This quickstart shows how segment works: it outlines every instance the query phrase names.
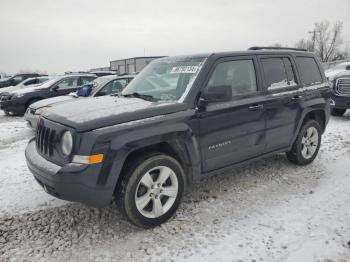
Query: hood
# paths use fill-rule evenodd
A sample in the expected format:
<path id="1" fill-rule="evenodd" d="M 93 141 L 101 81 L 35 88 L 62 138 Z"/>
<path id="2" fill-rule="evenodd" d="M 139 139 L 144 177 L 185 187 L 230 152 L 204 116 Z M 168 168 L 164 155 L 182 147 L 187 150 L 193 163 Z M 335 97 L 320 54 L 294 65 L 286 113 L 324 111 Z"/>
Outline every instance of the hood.
<path id="1" fill-rule="evenodd" d="M 0 89 L 0 93 L 10 92 L 21 89 L 23 87 L 19 86 L 7 86 L 9 87 L 5 87 Z"/>
<path id="2" fill-rule="evenodd" d="M 326 77 L 331 81 L 335 79 L 336 77 L 341 76 L 348 76 L 350 75 L 350 71 L 346 70 L 332 70 L 334 71 L 329 71 L 325 72 Z"/>
<path id="3" fill-rule="evenodd" d="M 46 88 L 41 85 L 37 86 L 32 86 L 24 88 L 20 88 L 12 92 L 12 94 L 24 94 L 33 92 L 41 90 L 44 88 Z"/>
<path id="4" fill-rule="evenodd" d="M 74 97 L 70 95 L 65 95 L 67 96 L 62 96 L 54 97 L 46 99 L 40 100 L 38 102 L 34 102 L 36 103 L 30 105 L 30 108 L 36 110 L 40 108 L 46 107 L 50 107 L 59 103 L 60 103 L 72 100 L 72 99 L 76 99 Z"/>
<path id="5" fill-rule="evenodd" d="M 187 105 L 182 103 L 174 102 L 155 102 L 147 101 L 137 98 L 128 98 L 112 96 L 104 96 L 100 97 L 90 97 L 58 104 L 53 107 L 42 115 L 48 119 L 74 128 L 77 132 L 81 132 L 104 127 L 141 119 L 183 111 L 187 109 Z"/>

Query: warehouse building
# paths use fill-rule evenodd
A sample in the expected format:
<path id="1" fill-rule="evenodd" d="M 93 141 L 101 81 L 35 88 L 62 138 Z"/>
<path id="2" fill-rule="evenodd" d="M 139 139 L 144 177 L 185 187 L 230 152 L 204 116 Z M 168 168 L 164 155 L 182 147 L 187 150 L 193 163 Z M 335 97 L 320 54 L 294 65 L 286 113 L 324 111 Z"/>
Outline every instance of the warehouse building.
<path id="1" fill-rule="evenodd" d="M 110 71 L 110 67 L 99 67 L 97 68 L 92 68 L 88 71 L 90 72 L 97 71 Z"/>
<path id="2" fill-rule="evenodd" d="M 147 65 L 153 60 L 155 59 L 165 57 L 163 56 L 153 56 L 151 57 L 135 57 L 126 59 L 116 60 L 110 62 L 110 70 L 116 71 L 119 73 L 117 74 L 122 74 L 126 73 L 128 74 L 132 73 L 139 72 Z"/>

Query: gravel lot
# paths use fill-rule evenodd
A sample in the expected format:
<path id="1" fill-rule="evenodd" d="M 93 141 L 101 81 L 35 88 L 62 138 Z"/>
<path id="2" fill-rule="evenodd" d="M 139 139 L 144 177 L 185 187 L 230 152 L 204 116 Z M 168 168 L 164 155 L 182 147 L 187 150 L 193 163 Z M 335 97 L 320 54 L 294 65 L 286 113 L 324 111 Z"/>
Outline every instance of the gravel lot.
<path id="1" fill-rule="evenodd" d="M 27 169 L 24 156 L 24 149 L 29 138 L 32 134 L 21 117 L 6 117 L 0 112 L 0 261 L 119 261 L 293 261 L 350 261 L 350 112 L 346 116 L 331 119 L 323 139 L 321 150 L 314 163 L 306 167 L 295 166 L 287 161 L 284 155 L 279 155 L 236 169 L 228 174 L 207 179 L 193 186 L 186 196 L 175 218 L 162 226 L 149 230 L 141 230 L 129 224 L 114 207 L 99 209 L 89 208 L 81 204 L 62 201 L 47 195 L 36 183 Z"/>

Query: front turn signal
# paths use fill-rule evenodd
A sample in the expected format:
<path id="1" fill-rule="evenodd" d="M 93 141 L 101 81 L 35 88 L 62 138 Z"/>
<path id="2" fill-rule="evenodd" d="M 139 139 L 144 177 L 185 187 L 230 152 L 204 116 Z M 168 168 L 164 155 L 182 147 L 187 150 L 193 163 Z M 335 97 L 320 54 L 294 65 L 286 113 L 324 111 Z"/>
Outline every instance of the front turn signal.
<path id="1" fill-rule="evenodd" d="M 72 162 L 74 163 L 85 164 L 97 164 L 102 162 L 104 157 L 104 155 L 102 154 L 97 154 L 95 155 L 86 156 L 78 155 L 74 155 L 73 158 Z"/>

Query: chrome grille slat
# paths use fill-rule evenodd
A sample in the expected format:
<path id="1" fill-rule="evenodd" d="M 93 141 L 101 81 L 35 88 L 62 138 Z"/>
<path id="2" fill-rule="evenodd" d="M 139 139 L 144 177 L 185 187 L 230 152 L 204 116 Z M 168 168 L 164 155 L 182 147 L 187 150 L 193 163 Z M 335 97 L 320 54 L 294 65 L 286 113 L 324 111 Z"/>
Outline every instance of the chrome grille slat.
<path id="1" fill-rule="evenodd" d="M 346 96 L 350 96 L 350 78 L 338 78 L 336 82 L 336 92 L 339 94 L 337 95 Z"/>
<path id="2" fill-rule="evenodd" d="M 54 150 L 56 134 L 56 131 L 44 126 L 40 123 L 37 128 L 36 137 L 36 142 L 37 148 L 39 152 L 48 156 L 53 156 L 54 154 Z"/>

